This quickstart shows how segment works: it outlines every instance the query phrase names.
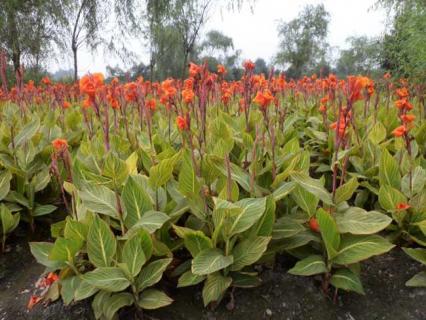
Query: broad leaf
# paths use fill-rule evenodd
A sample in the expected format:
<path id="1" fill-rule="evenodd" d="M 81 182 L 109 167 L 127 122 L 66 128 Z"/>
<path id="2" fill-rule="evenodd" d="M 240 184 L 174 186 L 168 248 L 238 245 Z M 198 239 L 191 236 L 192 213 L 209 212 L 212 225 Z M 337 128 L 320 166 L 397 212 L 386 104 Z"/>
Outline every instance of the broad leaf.
<path id="1" fill-rule="evenodd" d="M 143 292 L 142 293 L 139 299 L 138 304 L 141 308 L 149 310 L 156 309 L 169 305 L 174 301 L 163 292 L 155 289 L 150 289 Z"/>
<path id="2" fill-rule="evenodd" d="M 382 237 L 375 235 L 365 236 L 361 236 L 345 235 L 342 240 L 339 251 L 335 257 L 334 256 L 333 262 L 337 264 L 346 265 L 352 264 L 369 258 L 376 255 L 380 255 L 387 252 L 391 250 L 394 246 Z"/>
<path id="3" fill-rule="evenodd" d="M 225 268 L 229 266 L 233 263 L 233 256 L 224 256 L 221 250 L 217 249 L 205 249 L 198 254 L 192 261 L 192 272 L 197 275 L 208 275 Z"/>
<path id="4" fill-rule="evenodd" d="M 130 283 L 124 273 L 120 268 L 114 267 L 101 267 L 103 268 L 98 268 L 83 275 L 83 279 L 90 285 L 99 289 L 104 290 L 110 292 L 117 292 L 122 291 L 128 287 Z"/>
<path id="5" fill-rule="evenodd" d="M 309 276 L 325 273 L 328 271 L 323 257 L 318 255 L 312 255 L 308 257 L 296 263 L 296 264 L 293 268 L 288 271 L 289 273 L 294 275 Z"/>
<path id="6" fill-rule="evenodd" d="M 95 217 L 89 229 L 87 237 L 87 250 L 89 259 L 95 266 L 100 267 L 109 267 L 115 255 L 117 245 L 115 237 L 107 223 L 98 217 Z"/>
<path id="7" fill-rule="evenodd" d="M 339 232 L 342 233 L 349 233 L 361 235 L 373 234 L 378 232 L 382 230 L 388 226 L 392 221 L 390 217 L 384 214 L 380 213 L 376 211 L 372 211 L 368 212 L 360 208 L 356 207 L 352 207 L 342 213 L 336 213 L 336 220 Z"/>

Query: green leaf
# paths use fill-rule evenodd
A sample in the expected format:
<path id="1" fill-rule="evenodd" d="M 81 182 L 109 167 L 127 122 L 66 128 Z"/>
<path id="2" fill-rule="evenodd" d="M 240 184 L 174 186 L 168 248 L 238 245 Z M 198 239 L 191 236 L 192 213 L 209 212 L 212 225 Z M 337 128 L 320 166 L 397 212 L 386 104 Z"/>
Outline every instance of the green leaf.
<path id="1" fill-rule="evenodd" d="M 205 306 L 212 302 L 221 300 L 221 299 L 226 291 L 230 286 L 232 282 L 232 278 L 223 276 L 218 272 L 208 275 L 203 288 L 202 293 L 204 305 Z"/>
<path id="2" fill-rule="evenodd" d="M 251 288 L 259 286 L 261 284 L 261 280 L 259 278 L 256 273 L 237 272 L 233 272 L 232 274 L 231 272 L 232 282 L 232 287 L 243 288 Z"/>
<path id="3" fill-rule="evenodd" d="M 357 179 L 354 177 L 347 182 L 343 185 L 337 188 L 335 198 L 335 202 L 336 204 L 340 204 L 342 202 L 349 200 L 357 189 L 359 185 Z"/>
<path id="4" fill-rule="evenodd" d="M 163 213 L 164 212 L 150 210 L 150 211 L 145 212 L 145 213 L 140 220 L 133 225 L 132 229 L 138 229 L 142 228 L 144 229 L 151 234 L 162 227 L 170 218 L 167 214 Z"/>
<path id="5" fill-rule="evenodd" d="M 229 266 L 233 263 L 233 256 L 224 256 L 221 250 L 217 249 L 205 249 L 198 254 L 192 261 L 192 272 L 197 275 L 208 275 L 225 268 Z"/>
<path id="6" fill-rule="evenodd" d="M 308 257 L 296 263 L 296 264 L 293 268 L 288 271 L 288 273 L 295 275 L 306 276 L 310 276 L 318 274 L 326 273 L 328 271 L 323 257 L 319 255 L 312 255 Z"/>
<path id="7" fill-rule="evenodd" d="M 143 292 L 142 293 L 138 302 L 138 304 L 141 308 L 149 310 L 156 309 L 169 305 L 174 301 L 163 292 L 155 289 L 150 289 Z"/>
<path id="8" fill-rule="evenodd" d="M 388 211 L 393 211 L 397 209 L 397 205 L 400 203 L 406 203 L 407 201 L 406 197 L 399 191 L 389 185 L 383 185 L 380 187 L 378 199 L 380 204 L 382 208 Z"/>
<path id="9" fill-rule="evenodd" d="M 408 172 L 402 179 L 401 184 L 401 188 L 404 194 L 408 196 L 419 193 L 423 190 L 426 183 L 426 170 L 421 167 L 422 166 L 417 166 L 412 172 L 412 190 L 410 190 L 410 175 Z"/>
<path id="10" fill-rule="evenodd" d="M 263 254 L 266 250 L 271 237 L 257 237 L 250 239 L 246 239 L 236 245 L 232 251 L 232 253 L 234 260 L 231 266 L 230 271 L 239 271 L 245 267 L 253 264 L 260 259 Z"/>
<path id="11" fill-rule="evenodd" d="M 8 207 L 7 208 L 4 204 L 0 204 L 0 223 L 3 236 L 4 235 L 11 233 L 18 225 L 20 220 L 20 213 L 17 213 L 13 215 L 12 214 Z"/>
<path id="12" fill-rule="evenodd" d="M 56 206 L 47 204 L 48 205 L 37 205 L 32 213 L 32 216 L 36 217 L 46 215 L 51 213 L 55 211 L 57 208 Z"/>
<path id="13" fill-rule="evenodd" d="M 343 213 L 337 213 L 335 217 L 336 217 L 337 226 L 340 233 L 350 233 L 360 235 L 365 235 L 377 233 L 387 227 L 392 221 L 390 217 L 386 215 L 376 211 L 372 211 L 368 212 L 360 208 L 356 207 L 351 207 Z"/>
<path id="14" fill-rule="evenodd" d="M 175 166 L 179 160 L 181 153 L 178 153 L 171 158 L 160 161 L 160 163 L 150 168 L 149 181 L 150 185 L 155 189 L 156 189 L 166 184 L 169 179 L 171 179 L 173 172 Z"/>
<path id="15" fill-rule="evenodd" d="M 60 280 L 61 288 L 61 296 L 65 305 L 68 305 L 73 301 L 75 292 L 80 284 L 81 279 L 77 276 L 73 276 Z"/>
<path id="16" fill-rule="evenodd" d="M 153 209 L 153 205 L 151 199 L 141 184 L 137 183 L 136 177 L 129 176 L 126 183 L 124 187 L 121 195 L 125 210 L 125 217 L 124 221 L 127 228 L 131 228 L 135 224 L 142 219 L 142 216 L 148 211 Z"/>
<path id="17" fill-rule="evenodd" d="M 195 285 L 200 283 L 205 280 L 206 276 L 195 275 L 189 270 L 181 275 L 178 280 L 178 284 L 177 286 L 178 288 L 182 287 L 186 287 Z"/>
<path id="18" fill-rule="evenodd" d="M 373 127 L 369 133 L 368 135 L 368 139 L 374 144 L 378 145 L 380 143 L 384 140 L 385 140 L 387 132 L 386 133 L 386 129 L 384 126 L 381 122 L 377 122 Z"/>
<path id="19" fill-rule="evenodd" d="M 0 200 L 4 199 L 7 195 L 9 193 L 10 187 L 10 181 L 12 178 L 12 174 L 8 171 L 3 171 L 0 175 Z"/>
<path id="20" fill-rule="evenodd" d="M 276 219 L 276 203 L 272 195 L 271 195 L 267 197 L 266 198 L 266 205 L 265 212 L 261 218 L 259 220 L 256 225 L 256 226 L 253 231 L 253 235 L 260 236 L 264 236 L 266 237 L 271 235 L 274 227 L 274 223 Z"/>
<path id="21" fill-rule="evenodd" d="M 336 255 L 339 248 L 340 242 L 340 236 L 338 231 L 336 222 L 331 215 L 322 209 L 319 209 L 316 215 L 320 228 L 321 235 L 325 245 L 329 259 L 332 259 Z"/>
<path id="22" fill-rule="evenodd" d="M 126 241 L 123 248 L 122 255 L 122 260 L 126 264 L 131 275 L 134 277 L 139 274 L 143 265 L 145 264 L 146 260 L 142 245 L 143 237 L 141 233 L 138 233 Z"/>
<path id="23" fill-rule="evenodd" d="M 426 287 L 426 271 L 423 271 L 419 273 L 406 282 L 406 286 L 413 287 Z"/>
<path id="24" fill-rule="evenodd" d="M 95 294 L 99 291 L 99 289 L 91 285 L 86 281 L 82 278 L 79 283 L 79 285 L 75 291 L 74 296 L 74 300 L 76 301 L 80 301 L 88 298 Z"/>
<path id="25" fill-rule="evenodd" d="M 201 231 L 194 231 L 190 232 L 187 232 L 184 236 L 184 240 L 185 246 L 194 258 L 203 250 L 213 248 L 213 246 L 210 238 L 209 238 Z"/>
<path id="26" fill-rule="evenodd" d="M 53 243 L 43 242 L 30 242 L 30 250 L 32 254 L 35 258 L 37 262 L 47 267 L 48 269 L 53 271 L 59 269 L 63 265 L 61 262 L 49 260 L 49 255 L 54 245 Z"/>
<path id="27" fill-rule="evenodd" d="M 291 174 L 291 178 L 299 185 L 307 191 L 318 197 L 321 201 L 325 203 L 325 204 L 332 205 L 333 203 L 331 194 L 327 191 L 319 180 L 316 180 L 303 173 L 294 172 Z"/>
<path id="28" fill-rule="evenodd" d="M 115 237 L 107 223 L 98 217 L 95 217 L 89 229 L 87 237 L 87 250 L 89 259 L 95 266 L 100 267 L 109 267 L 115 255 L 116 251 L 117 243 Z"/>
<path id="29" fill-rule="evenodd" d="M 89 229 L 87 225 L 81 222 L 73 220 L 72 218 L 68 217 L 67 217 L 65 226 L 64 231 L 64 237 L 68 239 L 80 240 L 81 241 L 86 241 L 88 232 Z"/>
<path id="30" fill-rule="evenodd" d="M 360 294 L 364 295 L 365 293 L 361 282 L 357 274 L 356 274 L 349 269 L 338 269 L 333 275 L 330 280 L 330 283 L 336 288 L 342 289 L 348 291 L 353 291 Z"/>
<path id="31" fill-rule="evenodd" d="M 286 196 L 292 192 L 296 185 L 294 182 L 291 181 L 289 182 L 284 183 L 273 192 L 273 196 L 275 201 L 277 201 L 281 200 L 286 197 Z"/>
<path id="32" fill-rule="evenodd" d="M 130 306 L 134 303 L 134 299 L 132 295 L 132 294 L 124 292 L 116 294 L 114 294 L 107 298 L 103 305 L 103 312 L 107 320 L 112 320 L 118 311 L 122 308 L 126 306 Z"/>
<path id="33" fill-rule="evenodd" d="M 57 238 L 52 249 L 50 252 L 49 257 L 50 260 L 65 262 L 73 263 L 74 258 L 81 248 L 83 243 L 79 240 L 67 239 L 61 238 Z"/>
<path id="34" fill-rule="evenodd" d="M 104 167 L 102 173 L 103 175 L 112 179 L 116 188 L 120 187 L 127 177 L 128 175 L 128 169 L 125 161 L 121 160 L 117 155 L 111 152 L 106 156 Z"/>
<path id="35" fill-rule="evenodd" d="M 94 212 L 110 216 L 116 219 L 119 217 L 117 210 L 117 200 L 116 195 L 113 191 L 106 187 L 101 185 L 89 185 L 84 188 L 84 190 L 79 192 L 80 197 L 87 209 L 88 209 Z"/>
<path id="36" fill-rule="evenodd" d="M 51 176 L 50 175 L 50 168 L 46 166 L 46 168 L 37 173 L 32 179 L 31 183 L 34 187 L 34 191 L 37 192 L 44 190 L 46 188 L 50 181 Z"/>
<path id="37" fill-rule="evenodd" d="M 155 284 L 161 280 L 163 273 L 166 269 L 169 264 L 171 263 L 172 259 L 168 258 L 166 259 L 162 259 L 154 261 L 142 268 L 142 270 L 139 275 L 136 281 L 136 285 L 139 292 Z"/>
<path id="38" fill-rule="evenodd" d="M 319 201 L 319 198 L 314 195 L 303 188 L 299 185 L 297 185 L 291 193 L 292 198 L 301 209 L 307 213 L 311 217 L 315 215 Z"/>
<path id="39" fill-rule="evenodd" d="M 245 231 L 255 224 L 261 217 L 264 213 L 266 208 L 266 198 L 249 198 L 238 201 L 234 205 L 243 209 L 243 210 L 240 214 L 236 216 L 229 231 L 229 235 L 230 237 L 236 234 L 241 233 Z"/>
<path id="40" fill-rule="evenodd" d="M 402 248 L 404 252 L 412 258 L 421 263 L 424 265 L 426 265 L 426 249 L 424 248 L 415 248 L 417 249 L 411 248 Z"/>
<path id="41" fill-rule="evenodd" d="M 18 133 L 14 139 L 14 144 L 15 148 L 16 148 L 22 145 L 28 141 L 36 134 L 40 127 L 40 122 L 38 118 L 36 118 L 22 128 L 20 132 Z"/>
<path id="42" fill-rule="evenodd" d="M 111 293 L 106 291 L 99 291 L 94 298 L 92 302 L 92 309 L 95 316 L 95 319 L 100 319 L 103 315 L 104 317 L 104 306 L 106 306 L 108 299 L 111 295 Z"/>
<path id="43" fill-rule="evenodd" d="M 199 194 L 201 187 L 197 179 L 193 165 L 191 157 L 188 152 L 186 152 L 183 159 L 182 165 L 180 169 L 179 178 L 179 191 L 184 195 L 188 197 L 194 196 Z"/>
<path id="44" fill-rule="evenodd" d="M 288 217 L 282 217 L 275 223 L 272 235 L 273 240 L 274 239 L 278 239 L 289 238 L 305 230 L 305 227 L 297 221 Z"/>
<path id="45" fill-rule="evenodd" d="M 343 265 L 347 265 L 355 263 L 369 258 L 376 255 L 380 255 L 387 252 L 391 250 L 394 246 L 382 237 L 375 235 L 363 236 L 345 235 L 342 240 L 339 251 L 333 260 L 334 263 Z"/>
<path id="46" fill-rule="evenodd" d="M 94 271 L 87 272 L 83 275 L 83 279 L 90 285 L 99 289 L 104 290 L 110 292 L 117 292 L 125 290 L 130 284 L 130 283 L 123 271 L 119 268 L 115 267 L 103 267 L 95 269 Z"/>
<path id="47" fill-rule="evenodd" d="M 380 185 L 387 185 L 399 189 L 401 183 L 401 179 L 399 171 L 399 166 L 396 160 L 391 156 L 389 152 L 386 148 L 382 148 L 382 151 L 379 166 L 379 177 Z"/>

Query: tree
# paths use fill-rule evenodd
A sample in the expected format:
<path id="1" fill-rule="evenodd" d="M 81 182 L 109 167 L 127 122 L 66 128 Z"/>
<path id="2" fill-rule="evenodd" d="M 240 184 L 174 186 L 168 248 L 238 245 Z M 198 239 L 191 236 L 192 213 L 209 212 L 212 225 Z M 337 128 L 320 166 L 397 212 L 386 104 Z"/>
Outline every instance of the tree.
<path id="1" fill-rule="evenodd" d="M 422 0 L 383 0 L 378 2 L 381 5 L 385 6 L 393 16 L 392 29 L 384 38 L 382 58 L 382 67 L 393 72 L 394 75 L 404 77 L 410 77 L 420 83 L 426 82 L 426 1 Z"/>
<path id="2" fill-rule="evenodd" d="M 183 79 L 186 74 L 188 60 L 191 54 L 194 50 L 196 41 L 200 33 L 202 27 L 206 20 L 208 11 L 213 0 L 175 0 L 173 10 L 172 23 L 178 32 L 180 40 L 183 56 L 182 71 L 181 75 Z"/>
<path id="3" fill-rule="evenodd" d="M 255 61 L 255 68 L 254 72 L 257 74 L 264 74 L 266 77 L 269 76 L 268 73 L 269 71 L 265 60 L 261 58 L 257 58 Z"/>
<path id="4" fill-rule="evenodd" d="M 224 61 L 230 49 L 234 49 L 233 39 L 216 30 L 212 30 L 207 33 L 205 38 L 203 42 L 201 43 L 200 47 L 201 51 L 205 52 L 207 56 L 217 57 L 216 58 L 221 61 Z"/>
<path id="5" fill-rule="evenodd" d="M 380 59 L 382 51 L 382 44 L 380 39 L 373 38 L 369 38 L 365 36 L 361 36 L 359 37 L 349 37 L 346 41 L 349 45 L 348 49 L 341 50 L 336 67 L 336 73 L 341 77 L 358 74 L 371 74 L 380 70 Z"/>
<path id="6" fill-rule="evenodd" d="M 323 4 L 315 6 L 307 5 L 297 18 L 287 23 L 283 22 L 279 25 L 278 32 L 281 39 L 280 44 L 280 50 L 277 55 L 275 60 L 280 65 L 288 67 L 287 72 L 289 76 L 297 78 L 315 68 L 316 64 L 324 58 L 328 46 L 326 39 L 328 32 L 328 25 L 330 16 Z"/>
<path id="7" fill-rule="evenodd" d="M 6 52 L 12 61 L 15 72 L 20 72 L 23 60 L 33 63 L 38 66 L 42 57 L 49 53 L 48 49 L 52 41 L 58 40 L 57 26 L 63 23 L 65 18 L 64 9 L 68 0 L 2 0 L 0 3 L 0 45 Z"/>

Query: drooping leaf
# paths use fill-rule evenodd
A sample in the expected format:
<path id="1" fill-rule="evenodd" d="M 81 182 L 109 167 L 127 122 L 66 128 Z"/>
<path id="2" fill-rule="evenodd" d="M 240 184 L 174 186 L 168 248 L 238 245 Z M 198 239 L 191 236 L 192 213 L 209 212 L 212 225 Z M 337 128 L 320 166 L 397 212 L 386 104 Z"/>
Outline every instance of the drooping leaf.
<path id="1" fill-rule="evenodd" d="M 310 276 L 318 274 L 326 273 L 327 272 L 327 268 L 323 257 L 318 255 L 311 255 L 304 259 L 297 262 L 295 266 L 287 272 L 291 274 L 305 276 Z"/>
<path id="2" fill-rule="evenodd" d="M 387 252 L 391 250 L 394 246 L 383 238 L 377 235 L 361 236 L 349 235 L 345 235 L 342 239 L 339 250 L 336 256 L 334 257 L 333 262 L 337 264 L 346 265 L 356 263 L 363 260 L 367 259 L 373 256 L 382 254 Z"/>
<path id="3" fill-rule="evenodd" d="M 234 260 L 232 265 L 230 269 L 232 271 L 239 271 L 245 267 L 253 264 L 260 259 L 262 255 L 266 250 L 271 237 L 256 237 L 247 239 L 246 239 L 236 245 L 232 252 Z"/>
<path id="4" fill-rule="evenodd" d="M 119 268 L 115 267 L 101 267 L 89 272 L 88 272 L 83 275 L 83 279 L 90 285 L 99 289 L 104 290 L 110 292 L 117 292 L 122 291 L 128 287 L 130 283 L 123 271 Z"/>
<path id="5" fill-rule="evenodd" d="M 233 256 L 224 256 L 222 251 L 218 249 L 205 249 L 198 254 L 192 261 L 192 270 L 193 274 L 200 275 L 208 275 L 225 268 L 229 266 L 233 263 Z"/>
<path id="6" fill-rule="evenodd" d="M 142 293 L 138 302 L 138 304 L 141 308 L 149 310 L 156 309 L 169 305 L 173 302 L 173 301 L 174 300 L 167 296 L 164 292 L 154 289 L 150 289 L 143 292 Z"/>
<path id="7" fill-rule="evenodd" d="M 332 276 L 330 280 L 330 282 L 334 287 L 348 291 L 353 291 L 360 294 L 364 295 L 365 293 L 361 282 L 357 274 L 356 274 L 349 269 L 344 268 L 346 269 L 338 269 Z"/>
<path id="8" fill-rule="evenodd" d="M 215 301 L 219 301 L 223 296 L 226 291 L 230 286 L 232 282 L 232 278 L 223 276 L 218 272 L 208 275 L 207 279 L 205 282 L 202 292 L 204 306 L 206 306 L 210 303 Z"/>
<path id="9" fill-rule="evenodd" d="M 345 211 L 346 212 L 336 214 L 336 220 L 339 232 L 342 233 L 349 233 L 361 235 L 373 234 L 378 232 L 382 230 L 388 226 L 392 221 L 390 217 L 386 215 L 376 211 L 372 211 L 368 212 L 360 208 L 356 207 L 352 207 Z"/>

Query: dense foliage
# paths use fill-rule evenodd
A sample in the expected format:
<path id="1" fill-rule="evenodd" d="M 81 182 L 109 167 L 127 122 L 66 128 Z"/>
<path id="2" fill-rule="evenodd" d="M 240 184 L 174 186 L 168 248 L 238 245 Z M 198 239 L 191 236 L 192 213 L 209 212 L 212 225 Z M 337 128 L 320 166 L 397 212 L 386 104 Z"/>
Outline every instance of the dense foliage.
<path id="1" fill-rule="evenodd" d="M 29 304 L 61 298 L 65 304 L 93 297 L 92 304 L 96 319 L 112 319 L 121 308 L 134 305 L 136 313 L 169 305 L 173 301 L 158 285 L 164 277 L 179 287 L 200 285 L 205 305 L 215 305 L 232 294 L 234 288 L 254 287 L 260 283 L 254 263 L 271 265 L 276 255 L 286 253 L 300 259 L 289 273 L 303 276 L 322 275 L 322 291 L 329 295 L 332 287 L 364 294 L 360 273 L 363 260 L 386 253 L 398 244 L 414 259 L 426 264 L 426 173 L 425 169 L 426 126 L 423 106 L 407 81 L 392 83 L 388 74 L 378 82 L 362 76 L 339 80 L 333 74 L 326 78 L 306 77 L 299 81 L 287 81 L 283 75 L 267 78 L 253 74 L 255 63 L 245 61 L 243 78 L 236 82 L 223 81 L 226 69 L 220 64 L 216 73 L 210 73 L 205 65 L 190 65 L 188 78 L 184 81 L 169 79 L 161 83 L 152 83 L 141 78 L 127 84 L 114 80 L 107 85 L 101 73 L 86 75 L 76 85 L 54 84 L 46 77 L 39 87 L 30 82 L 0 96 L 0 215 L 3 248 L 7 237 L 22 221 L 37 231 L 38 220 L 48 216 L 65 218 L 51 225 L 52 242 L 32 242 L 31 250 L 37 261 L 46 267 L 46 276 L 41 285 L 47 288 L 43 296 L 34 296 Z M 413 277 L 406 285 L 426 286 L 426 276 L 425 271 Z"/>

